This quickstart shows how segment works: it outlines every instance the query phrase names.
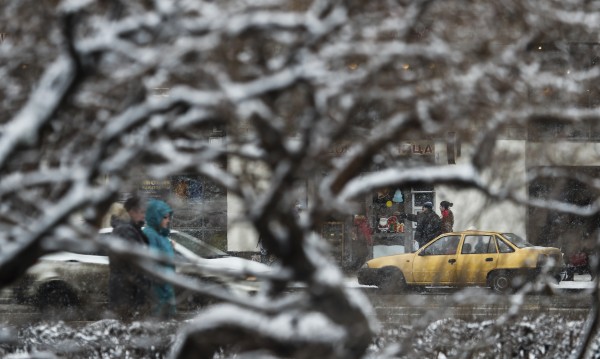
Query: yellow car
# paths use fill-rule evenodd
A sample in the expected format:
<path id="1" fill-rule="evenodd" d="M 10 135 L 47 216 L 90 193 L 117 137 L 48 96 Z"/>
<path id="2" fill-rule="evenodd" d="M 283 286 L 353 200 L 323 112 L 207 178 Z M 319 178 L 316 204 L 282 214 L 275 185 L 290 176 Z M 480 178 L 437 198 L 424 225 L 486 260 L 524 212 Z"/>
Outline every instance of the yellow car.
<path id="1" fill-rule="evenodd" d="M 366 285 L 374 285 L 387 292 L 400 291 L 410 286 L 487 286 L 500 293 L 507 293 L 542 273 L 552 276 L 559 280 L 561 272 L 564 268 L 563 255 L 558 248 L 534 246 L 515 234 L 489 231 L 464 231 L 460 232 L 442 234 L 414 252 L 376 258 L 368 261 L 358 272 L 358 283 Z"/>

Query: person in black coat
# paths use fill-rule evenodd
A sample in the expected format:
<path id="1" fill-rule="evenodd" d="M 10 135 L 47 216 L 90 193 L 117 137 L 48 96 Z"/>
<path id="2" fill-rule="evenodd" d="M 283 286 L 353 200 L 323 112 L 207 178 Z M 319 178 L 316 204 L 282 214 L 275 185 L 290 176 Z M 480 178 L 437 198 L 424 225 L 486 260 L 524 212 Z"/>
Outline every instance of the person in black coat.
<path id="1" fill-rule="evenodd" d="M 149 304 L 150 286 L 150 281 L 139 268 L 132 264 L 130 257 L 118 255 L 111 253 L 109 257 L 110 272 L 109 277 L 109 307 L 120 319 L 125 320 L 136 318 L 144 315 Z M 144 224 L 145 208 L 140 198 L 135 196 L 125 200 L 124 206 L 129 216 L 129 220 L 125 220 L 117 218 L 111 218 L 111 224 L 113 227 L 113 235 L 119 237 L 123 240 L 128 242 L 133 246 L 143 246 L 147 247 L 149 242 L 142 230 Z"/>
<path id="2" fill-rule="evenodd" d="M 415 232 L 415 240 L 418 244 L 420 248 L 433 239 L 442 233 L 440 217 L 433 211 L 433 206 L 432 202 L 426 202 L 422 208 L 422 212 L 416 215 L 412 214 L 401 214 L 400 218 L 415 222 L 417 222 L 417 226 Z"/>

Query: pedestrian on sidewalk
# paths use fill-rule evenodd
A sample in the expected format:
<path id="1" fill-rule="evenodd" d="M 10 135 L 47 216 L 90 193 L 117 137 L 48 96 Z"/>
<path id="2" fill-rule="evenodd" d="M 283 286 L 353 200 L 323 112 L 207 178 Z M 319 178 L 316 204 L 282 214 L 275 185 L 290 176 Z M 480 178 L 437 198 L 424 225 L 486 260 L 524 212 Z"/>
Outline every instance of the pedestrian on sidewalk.
<path id="1" fill-rule="evenodd" d="M 441 201 L 440 203 L 441 217 L 442 215 L 441 221 L 442 233 L 448 233 L 453 232 L 454 216 L 453 212 L 450 209 L 454 204 L 447 201 Z"/>
<path id="2" fill-rule="evenodd" d="M 174 249 L 172 243 L 168 237 L 170 233 L 170 222 L 172 218 L 173 212 L 169 205 L 163 201 L 159 200 L 152 200 L 148 205 L 145 218 L 147 225 L 144 229 L 144 233 L 148 237 L 150 249 L 164 255 L 170 258 L 174 258 Z M 158 279 L 153 279 L 152 284 L 152 292 L 154 301 L 152 311 L 152 315 L 163 318 L 172 318 L 176 313 L 175 291 L 172 285 Z M 174 265 L 170 264 L 160 264 L 157 269 L 166 273 L 175 272 Z"/>
<path id="3" fill-rule="evenodd" d="M 143 316 L 147 309 L 150 290 L 150 281 L 140 268 L 133 264 L 131 255 L 116 254 L 112 252 L 109 255 L 109 308 L 122 320 L 129 320 Z M 145 207 L 140 197 L 132 196 L 125 201 L 124 206 L 127 215 L 121 218 L 115 217 L 110 220 L 113 228 L 113 235 L 125 241 L 133 247 L 148 247 L 148 239 L 142 230 L 144 223 L 144 217 Z"/>
<path id="4" fill-rule="evenodd" d="M 416 215 L 411 213 L 405 213 L 401 214 L 400 218 L 415 222 L 417 222 L 414 239 L 418 244 L 420 248 L 436 237 L 441 234 L 441 219 L 433 210 L 433 202 L 427 202 L 423 204 L 422 211 Z"/>

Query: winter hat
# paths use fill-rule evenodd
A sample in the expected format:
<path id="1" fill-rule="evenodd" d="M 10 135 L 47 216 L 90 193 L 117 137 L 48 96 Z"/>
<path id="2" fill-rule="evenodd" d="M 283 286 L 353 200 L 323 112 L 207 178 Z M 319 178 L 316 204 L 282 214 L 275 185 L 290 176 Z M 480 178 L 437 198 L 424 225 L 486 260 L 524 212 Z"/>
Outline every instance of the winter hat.
<path id="1" fill-rule="evenodd" d="M 432 202 L 426 202 L 423 204 L 423 208 L 424 207 L 431 209 L 433 208 L 433 206 Z"/>

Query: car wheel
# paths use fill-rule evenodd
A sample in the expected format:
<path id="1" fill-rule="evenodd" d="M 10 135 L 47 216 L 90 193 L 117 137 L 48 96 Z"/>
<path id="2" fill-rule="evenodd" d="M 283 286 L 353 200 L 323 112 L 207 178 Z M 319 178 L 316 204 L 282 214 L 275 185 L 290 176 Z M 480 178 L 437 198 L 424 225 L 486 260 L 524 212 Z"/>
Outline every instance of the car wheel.
<path id="1" fill-rule="evenodd" d="M 37 296 L 37 304 L 41 309 L 56 308 L 66 308 L 80 305 L 76 294 L 73 291 L 64 281 L 51 281 L 46 283 L 45 283 L 39 288 Z"/>
<path id="2" fill-rule="evenodd" d="M 513 288 L 512 285 L 512 276 L 508 272 L 502 271 L 491 273 L 490 278 L 490 286 L 494 291 L 498 293 L 505 294 L 511 292 Z"/>
<path id="3" fill-rule="evenodd" d="M 396 268 L 383 268 L 380 272 L 380 282 L 378 287 L 385 293 L 395 293 L 400 292 L 406 289 L 407 285 L 404 277 L 400 270 Z"/>

